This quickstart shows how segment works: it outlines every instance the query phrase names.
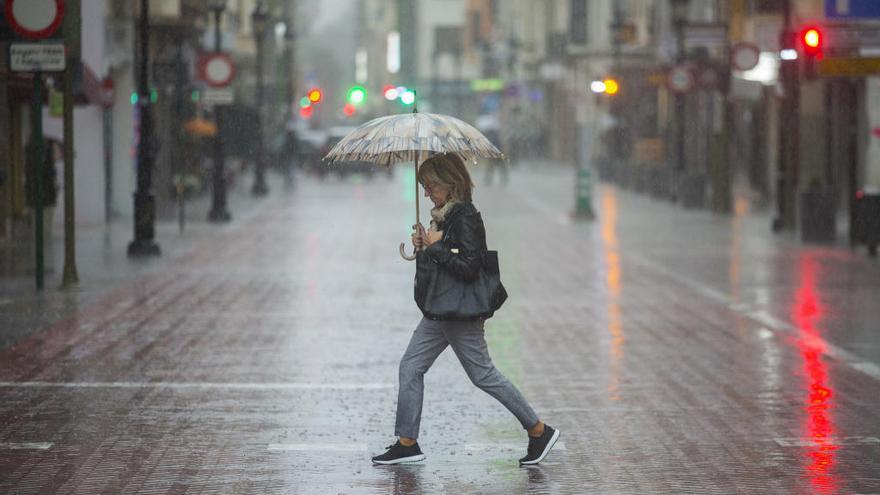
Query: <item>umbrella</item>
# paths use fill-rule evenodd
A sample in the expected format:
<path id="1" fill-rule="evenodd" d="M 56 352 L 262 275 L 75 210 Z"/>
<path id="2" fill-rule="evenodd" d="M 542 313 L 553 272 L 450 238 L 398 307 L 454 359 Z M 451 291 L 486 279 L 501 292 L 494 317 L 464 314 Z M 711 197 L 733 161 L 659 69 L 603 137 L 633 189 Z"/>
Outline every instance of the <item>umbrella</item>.
<path id="1" fill-rule="evenodd" d="M 353 161 L 364 161 L 376 163 L 387 167 L 394 163 L 412 160 L 417 173 L 419 163 L 435 154 L 442 153 L 456 153 L 465 160 L 474 160 L 478 157 L 493 158 L 504 158 L 503 154 L 479 131 L 472 126 L 454 117 L 429 113 L 418 113 L 415 105 L 412 114 L 402 114 L 380 117 L 367 122 L 352 131 L 336 144 L 324 158 L 330 162 Z M 416 179 L 416 223 L 419 222 L 418 183 Z M 415 256 L 407 256 L 404 251 L 405 243 L 400 243 L 400 253 L 405 259 L 412 260 Z"/>

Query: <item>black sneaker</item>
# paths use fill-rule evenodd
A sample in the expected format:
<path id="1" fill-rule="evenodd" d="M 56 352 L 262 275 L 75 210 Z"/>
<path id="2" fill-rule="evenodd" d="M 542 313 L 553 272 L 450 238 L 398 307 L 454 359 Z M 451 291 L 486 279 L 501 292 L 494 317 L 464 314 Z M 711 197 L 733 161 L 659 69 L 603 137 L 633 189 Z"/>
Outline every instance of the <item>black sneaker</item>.
<path id="1" fill-rule="evenodd" d="M 383 454 L 372 458 L 372 463 L 385 465 L 392 464 L 417 462 L 424 460 L 426 457 L 419 448 L 418 442 L 409 447 L 402 445 L 399 441 L 392 445 L 386 448 L 389 449 Z"/>
<path id="2" fill-rule="evenodd" d="M 540 463 L 546 456 L 553 447 L 559 438 L 560 432 L 545 424 L 543 435 L 537 438 L 529 436 L 529 442 L 527 455 L 519 460 L 520 465 L 532 465 Z"/>

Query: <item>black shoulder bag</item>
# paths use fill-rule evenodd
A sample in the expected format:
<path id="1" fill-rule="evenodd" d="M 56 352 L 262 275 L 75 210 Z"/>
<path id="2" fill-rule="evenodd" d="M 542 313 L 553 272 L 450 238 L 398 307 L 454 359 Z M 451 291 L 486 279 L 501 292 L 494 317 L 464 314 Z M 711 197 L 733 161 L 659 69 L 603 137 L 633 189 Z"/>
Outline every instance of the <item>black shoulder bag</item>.
<path id="1" fill-rule="evenodd" d="M 417 251 L 417 268 L 414 292 L 416 302 L 425 317 L 434 320 L 470 320 L 491 318 L 509 296 L 501 282 L 497 251 L 480 251 L 480 269 L 475 279 L 467 281 L 456 276 L 431 259 L 424 251 Z"/>

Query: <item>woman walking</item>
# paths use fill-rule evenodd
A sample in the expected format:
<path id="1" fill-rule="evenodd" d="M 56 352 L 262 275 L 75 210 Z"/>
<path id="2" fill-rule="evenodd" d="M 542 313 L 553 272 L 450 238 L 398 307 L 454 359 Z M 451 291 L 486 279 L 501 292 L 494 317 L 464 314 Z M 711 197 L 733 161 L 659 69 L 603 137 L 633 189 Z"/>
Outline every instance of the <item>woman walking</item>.
<path id="1" fill-rule="evenodd" d="M 399 369 L 399 388 L 395 431 L 398 441 L 383 454 L 371 458 L 375 464 L 393 464 L 420 461 L 426 459 L 417 442 L 423 402 L 424 375 L 447 346 L 451 346 L 468 376 L 475 385 L 499 401 L 517 418 L 528 434 L 529 441 L 526 456 L 519 460 L 521 465 L 539 464 L 559 439 L 559 431 L 542 422 L 522 395 L 493 365 L 484 337 L 484 320 L 440 320 L 425 318 L 420 321 L 400 362 Z M 418 224 L 411 240 L 416 250 L 425 249 L 418 255 L 426 256 L 442 270 L 448 271 L 461 284 L 473 279 L 481 267 L 480 253 L 486 250 L 485 231 L 481 216 L 471 202 L 473 182 L 461 158 L 454 154 L 441 154 L 429 158 L 418 169 L 418 179 L 434 206 L 429 230 Z"/>

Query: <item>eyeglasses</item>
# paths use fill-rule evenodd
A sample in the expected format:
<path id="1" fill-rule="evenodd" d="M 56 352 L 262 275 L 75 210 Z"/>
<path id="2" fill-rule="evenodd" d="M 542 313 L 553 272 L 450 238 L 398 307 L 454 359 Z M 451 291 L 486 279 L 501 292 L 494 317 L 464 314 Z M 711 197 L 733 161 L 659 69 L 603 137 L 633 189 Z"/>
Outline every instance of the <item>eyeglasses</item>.
<path id="1" fill-rule="evenodd" d="M 438 187 L 438 186 L 442 187 L 442 184 L 438 183 L 423 183 L 422 185 L 425 190 L 427 191 L 431 191 Z"/>

